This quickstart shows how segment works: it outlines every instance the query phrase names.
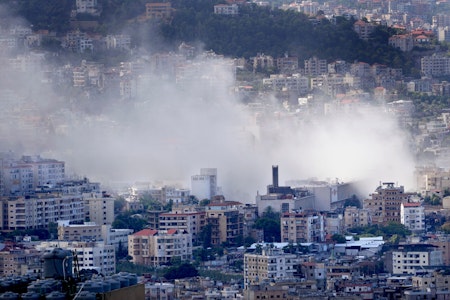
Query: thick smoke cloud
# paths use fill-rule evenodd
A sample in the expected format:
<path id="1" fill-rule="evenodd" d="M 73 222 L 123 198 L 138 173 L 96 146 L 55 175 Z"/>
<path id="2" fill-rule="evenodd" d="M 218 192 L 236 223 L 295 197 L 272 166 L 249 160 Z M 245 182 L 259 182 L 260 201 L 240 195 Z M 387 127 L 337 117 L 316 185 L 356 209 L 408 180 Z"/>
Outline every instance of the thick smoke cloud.
<path id="1" fill-rule="evenodd" d="M 241 103 L 233 91 L 235 79 L 231 60 L 206 58 L 192 63 L 185 76 L 175 79 L 151 73 L 136 78 L 137 98 L 133 100 L 123 100 L 111 96 L 91 106 L 97 108 L 87 113 L 83 108 L 84 103 L 71 95 L 60 96 L 46 80 L 42 72 L 18 71 L 11 72 L 12 68 L 3 68 L 0 75 L 18 86 L 2 84 L 1 138 L 3 151 L 12 150 L 22 154 L 37 154 L 66 161 L 68 173 L 72 172 L 109 185 L 119 182 L 156 181 L 180 182 L 183 187 L 190 187 L 190 177 L 204 167 L 218 167 L 219 183 L 228 199 L 252 203 L 257 191 L 264 194 L 266 185 L 271 182 L 271 164 L 280 165 L 280 181 L 315 177 L 319 179 L 336 178 L 340 181 L 367 180 L 370 186 L 363 188 L 364 195 L 374 190 L 379 181 L 393 181 L 412 189 L 413 158 L 408 149 L 408 141 L 392 116 L 385 113 L 381 107 L 364 106 L 348 112 L 338 112 L 322 115 L 288 113 L 281 107 L 256 111 Z"/>

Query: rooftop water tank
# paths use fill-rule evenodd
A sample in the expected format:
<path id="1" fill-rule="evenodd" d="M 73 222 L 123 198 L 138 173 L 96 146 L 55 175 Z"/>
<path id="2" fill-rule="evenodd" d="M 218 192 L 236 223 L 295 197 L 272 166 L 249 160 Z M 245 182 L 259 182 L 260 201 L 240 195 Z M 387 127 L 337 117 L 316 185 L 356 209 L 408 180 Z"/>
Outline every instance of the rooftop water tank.
<path id="1" fill-rule="evenodd" d="M 43 254 L 44 264 L 43 266 L 44 270 L 44 278 L 54 278 L 60 279 L 65 278 L 72 277 L 72 267 L 73 257 L 71 251 L 67 250 L 64 250 L 60 248 L 55 248 L 49 253 Z"/>

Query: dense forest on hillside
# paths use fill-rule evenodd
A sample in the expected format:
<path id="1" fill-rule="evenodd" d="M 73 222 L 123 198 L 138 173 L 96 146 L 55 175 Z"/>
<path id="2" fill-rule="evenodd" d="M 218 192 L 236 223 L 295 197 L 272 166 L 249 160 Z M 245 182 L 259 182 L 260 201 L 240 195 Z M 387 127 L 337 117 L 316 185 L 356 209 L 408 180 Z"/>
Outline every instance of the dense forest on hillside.
<path id="1" fill-rule="evenodd" d="M 173 0 L 174 15 L 170 21 L 157 24 L 129 22 L 144 13 L 146 0 L 98 0 L 102 8 L 101 15 L 93 18 L 99 22 L 102 33 L 116 33 L 120 27 L 132 27 L 131 32 L 136 45 L 145 45 L 149 32 L 158 32 L 166 44 L 176 47 L 182 42 L 201 44 L 207 50 L 211 49 L 217 53 L 232 57 L 251 57 L 261 53 L 277 57 L 286 55 L 297 56 L 300 61 L 314 56 L 331 61 L 339 59 L 351 62 L 357 61 L 386 64 L 391 67 L 402 68 L 407 75 L 413 68 L 412 60 L 400 51 L 388 46 L 388 37 L 394 33 L 381 25 L 375 32 L 371 41 L 361 40 L 352 28 L 355 20 L 338 17 L 331 21 L 321 16 L 310 18 L 301 13 L 248 4 L 239 7 L 239 16 L 215 15 L 212 8 L 219 1 L 203 0 Z M 8 4 L 15 15 L 23 16 L 32 24 L 34 29 L 48 29 L 63 33 L 70 29 L 69 22 L 70 12 L 74 7 L 74 0 L 49 0 L 45 1 L 35 0 L 0 0 L 1 4 Z"/>

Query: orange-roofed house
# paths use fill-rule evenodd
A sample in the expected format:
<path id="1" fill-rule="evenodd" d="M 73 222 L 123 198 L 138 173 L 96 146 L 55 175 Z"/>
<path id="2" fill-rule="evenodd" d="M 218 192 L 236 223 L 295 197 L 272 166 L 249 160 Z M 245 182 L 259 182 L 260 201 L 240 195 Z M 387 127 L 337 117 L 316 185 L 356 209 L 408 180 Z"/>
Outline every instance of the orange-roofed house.
<path id="1" fill-rule="evenodd" d="M 410 202 L 406 203 L 402 203 L 400 211 L 401 223 L 408 229 L 412 231 L 421 231 L 425 230 L 425 218 L 424 207 L 420 203 L 416 202 Z"/>
<path id="2" fill-rule="evenodd" d="M 192 257 L 192 238 L 191 234 L 184 230 L 176 229 L 161 230 L 149 229 L 144 229 L 140 231 L 128 236 L 128 253 L 132 258 L 133 263 L 154 266 L 164 265 L 170 263 L 172 259 L 190 260 Z"/>

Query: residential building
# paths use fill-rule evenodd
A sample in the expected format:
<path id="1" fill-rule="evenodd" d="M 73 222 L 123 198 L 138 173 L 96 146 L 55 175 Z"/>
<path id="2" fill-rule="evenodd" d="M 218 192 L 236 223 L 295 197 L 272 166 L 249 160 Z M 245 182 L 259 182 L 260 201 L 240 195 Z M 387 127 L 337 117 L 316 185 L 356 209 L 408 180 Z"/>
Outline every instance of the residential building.
<path id="1" fill-rule="evenodd" d="M 8 276 L 33 275 L 31 274 L 39 275 L 41 267 L 41 253 L 33 248 L 27 248 L 22 245 L 15 244 L 9 241 L 0 252 L 0 277 L 4 278 Z"/>
<path id="2" fill-rule="evenodd" d="M 190 260 L 192 257 L 192 235 L 183 230 L 171 229 L 166 231 L 150 229 L 144 229 L 133 234 L 128 237 L 128 252 L 132 259 L 133 263 L 153 266 L 157 266 L 167 264 L 173 259 Z"/>
<path id="3" fill-rule="evenodd" d="M 282 91 L 288 91 L 293 92 L 298 95 L 305 95 L 309 91 L 309 87 L 308 78 L 299 74 L 293 74 L 292 76 L 288 76 L 285 74 L 273 74 L 268 78 L 263 78 L 263 85 L 267 88 L 277 92 Z"/>
<path id="4" fill-rule="evenodd" d="M 361 39 L 365 40 L 369 40 L 370 36 L 373 32 L 375 30 L 376 24 L 371 23 L 367 23 L 361 20 L 359 20 L 354 23 L 353 27 L 355 31 L 359 36 Z"/>
<path id="5" fill-rule="evenodd" d="M 450 26 L 446 26 L 444 27 L 439 27 L 438 30 L 438 38 L 439 42 L 450 42 Z"/>
<path id="6" fill-rule="evenodd" d="M 397 246 L 397 248 L 391 252 L 386 254 L 387 263 L 386 264 L 386 268 L 393 274 L 414 274 L 416 269 L 422 269 L 426 267 L 439 266 L 443 266 L 442 251 L 436 249 L 437 247 L 427 244 L 402 244 Z"/>
<path id="7" fill-rule="evenodd" d="M 102 230 L 102 237 L 105 244 L 114 246 L 116 250 L 119 250 L 120 248 L 124 249 L 128 249 L 128 236 L 133 233 L 134 229 L 116 229 L 111 227 L 111 225 L 103 225 L 101 226 Z"/>
<path id="8" fill-rule="evenodd" d="M 94 222 L 84 222 L 84 224 L 71 224 L 66 220 L 59 220 L 58 223 L 58 240 L 63 241 L 98 241 L 102 240 L 102 226 L 98 225 Z"/>
<path id="9" fill-rule="evenodd" d="M 431 77 L 436 76 L 442 76 L 449 75 L 450 73 L 450 58 L 442 55 L 432 54 L 434 55 L 429 56 L 425 56 L 421 58 L 421 71 L 423 75 Z"/>
<path id="10" fill-rule="evenodd" d="M 436 248 L 442 252 L 443 262 L 444 265 L 449 266 L 450 264 L 450 236 L 442 234 L 438 234 L 440 235 L 435 235 L 431 238 L 427 238 L 426 242 L 428 244 L 438 247 Z"/>
<path id="11" fill-rule="evenodd" d="M 195 175 L 191 176 L 191 194 L 196 197 L 200 200 L 206 199 L 210 199 L 217 194 L 217 169 L 213 168 L 202 168 L 200 171 L 200 175 Z"/>
<path id="12" fill-rule="evenodd" d="M 237 245 L 238 240 L 243 238 L 244 216 L 240 209 L 244 206 L 242 203 L 233 201 L 225 201 L 224 196 L 217 196 L 213 198 L 212 202 L 205 207 L 206 215 L 206 226 L 210 226 L 211 230 L 211 245 L 218 246 L 226 242 L 229 245 Z"/>
<path id="13" fill-rule="evenodd" d="M 363 227 L 368 225 L 371 224 L 371 220 L 369 212 L 367 209 L 364 209 L 358 208 L 354 206 L 348 206 L 345 208 L 344 215 L 344 225 L 345 229 L 347 229 L 357 227 Z"/>
<path id="14" fill-rule="evenodd" d="M 304 61 L 304 74 L 307 76 L 317 76 L 325 74 L 327 74 L 328 68 L 327 61 L 324 59 L 320 59 L 316 57 L 311 58 Z"/>
<path id="15" fill-rule="evenodd" d="M 77 13 L 88 14 L 94 15 L 98 13 L 98 0 L 76 0 L 76 4 L 75 2 L 76 7 L 76 11 Z"/>
<path id="16" fill-rule="evenodd" d="M 390 37 L 388 42 L 390 46 L 397 48 L 404 52 L 407 52 L 412 50 L 414 46 L 414 39 L 412 35 L 410 34 L 404 34 L 402 35 L 394 35 Z"/>
<path id="17" fill-rule="evenodd" d="M 324 216 L 318 212 L 310 211 L 306 211 L 299 213 L 282 213 L 280 224 L 281 228 L 281 241 L 284 242 L 298 243 L 311 242 L 325 242 L 325 235 Z"/>
<path id="18" fill-rule="evenodd" d="M 447 269 L 440 271 L 436 271 L 429 273 L 421 275 L 416 275 L 412 276 L 412 285 L 415 290 L 422 290 L 420 291 L 433 289 L 440 290 L 450 290 L 450 275 Z"/>
<path id="19" fill-rule="evenodd" d="M 146 6 L 146 17 L 149 18 L 161 20 L 169 20 L 173 12 L 173 9 L 170 2 L 165 2 L 163 3 L 148 3 L 144 6 Z"/>
<path id="20" fill-rule="evenodd" d="M 21 195 L 33 192 L 38 187 L 46 185 L 55 185 L 65 179 L 65 162 L 54 159 L 50 159 L 42 158 L 38 155 L 34 156 L 23 156 L 17 160 L 12 154 L 10 155 L 0 155 L 0 175 L 2 183 L 0 186 L 0 191 L 1 195 L 9 196 L 10 195 Z"/>
<path id="21" fill-rule="evenodd" d="M 338 212 L 334 211 L 335 212 L 326 212 L 325 211 L 324 216 L 325 236 L 329 235 L 331 236 L 335 234 L 342 234 L 344 229 L 344 222 L 343 213 Z"/>
<path id="22" fill-rule="evenodd" d="M 390 182 L 385 182 L 380 185 L 371 196 L 371 198 L 364 200 L 364 209 L 368 210 L 372 219 L 372 224 L 384 225 L 391 222 L 401 223 L 400 212 L 402 203 L 408 203 L 413 194 L 404 192 L 404 186 L 395 186 L 395 184 Z"/>
<path id="23" fill-rule="evenodd" d="M 69 220 L 74 223 L 82 223 L 84 220 L 84 205 L 81 195 L 68 195 L 48 194 L 44 193 L 33 196 L 22 197 L 9 197 L 1 199 L 3 208 L 0 212 L 3 223 L 1 224 L 3 230 L 21 230 L 46 228 L 52 223 L 56 223 L 60 220 Z"/>
<path id="24" fill-rule="evenodd" d="M 214 5 L 214 14 L 229 15 L 237 15 L 239 12 L 238 5 L 236 4 L 216 4 L 218 5 Z"/>
<path id="25" fill-rule="evenodd" d="M 293 279 L 295 270 L 294 266 L 297 264 L 297 259 L 295 254 L 286 254 L 281 250 L 267 247 L 262 249 L 262 254 L 250 253 L 244 254 L 244 286 L 247 287 L 251 285 L 258 285 L 265 281 L 276 281 L 288 279 Z"/>
<path id="26" fill-rule="evenodd" d="M 416 188 L 421 194 L 430 196 L 433 194 L 438 194 L 448 188 L 450 188 L 450 171 L 440 168 L 432 166 L 424 167 L 416 168 L 415 172 L 416 182 Z"/>
<path id="27" fill-rule="evenodd" d="M 276 59 L 276 65 L 278 70 L 282 73 L 288 73 L 295 74 L 296 72 L 299 68 L 298 57 L 290 57 L 286 55 L 285 57 L 281 57 Z"/>
<path id="28" fill-rule="evenodd" d="M 92 192 L 90 193 L 83 193 L 83 198 L 85 209 L 85 219 L 89 221 L 89 222 L 93 222 L 99 225 L 109 225 L 113 223 L 114 219 L 114 201 L 115 199 L 105 192 Z"/>
<path id="29" fill-rule="evenodd" d="M 47 253 L 52 251 L 56 248 L 60 248 L 71 251 L 74 255 L 74 259 L 78 262 L 73 264 L 73 269 L 77 263 L 80 270 L 94 270 L 103 275 L 113 275 L 115 272 L 115 249 L 113 245 L 106 245 L 102 242 L 89 242 L 55 241 L 51 241 L 47 242 L 42 242 L 35 248 L 42 252 Z"/>
<path id="30" fill-rule="evenodd" d="M 416 202 L 410 203 L 401 203 L 401 210 L 400 214 L 401 220 L 401 224 L 405 225 L 406 228 L 414 232 L 421 232 L 425 230 L 425 218 L 424 207 L 420 203 Z"/>
<path id="31" fill-rule="evenodd" d="M 275 65 L 274 60 L 272 56 L 265 55 L 260 53 L 258 53 L 256 57 L 249 58 L 253 67 L 253 70 L 265 70 L 269 69 L 274 68 Z"/>
<path id="32" fill-rule="evenodd" d="M 191 211 L 185 212 L 176 208 L 174 208 L 171 212 L 159 214 L 159 229 L 167 231 L 171 229 L 177 229 L 186 231 L 192 235 L 192 243 L 196 245 L 196 244 L 200 243 L 200 233 L 206 224 L 206 213 L 204 212 Z"/>

